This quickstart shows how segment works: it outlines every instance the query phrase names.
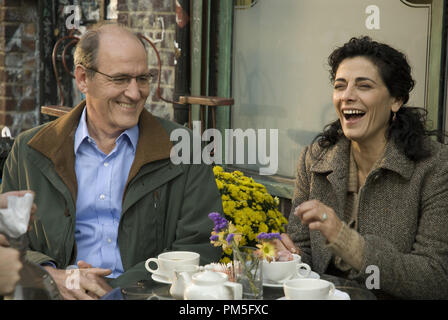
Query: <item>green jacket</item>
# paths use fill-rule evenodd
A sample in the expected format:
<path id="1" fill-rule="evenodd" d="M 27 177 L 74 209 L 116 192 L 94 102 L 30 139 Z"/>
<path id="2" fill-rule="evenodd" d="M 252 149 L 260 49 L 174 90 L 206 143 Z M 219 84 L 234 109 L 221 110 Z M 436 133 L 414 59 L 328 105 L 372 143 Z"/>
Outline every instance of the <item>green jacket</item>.
<path id="1" fill-rule="evenodd" d="M 169 138 L 170 132 L 181 126 L 169 121 L 154 117 L 144 109 L 139 120 L 139 138 L 135 158 L 130 171 L 123 196 L 121 217 L 118 229 L 118 243 L 125 272 L 119 278 L 110 281 L 112 286 L 121 286 L 134 283 L 140 280 L 149 279 L 151 275 L 144 267 L 144 262 L 151 257 L 155 257 L 162 252 L 174 250 L 186 250 L 198 252 L 201 256 L 201 264 L 217 261 L 221 252 L 210 244 L 209 237 L 214 224 L 208 217 L 208 213 L 215 211 L 222 212 L 222 203 L 211 167 L 203 164 L 193 165 L 174 165 L 170 160 L 170 152 L 172 144 Z M 1 188 L 1 192 L 13 190 L 31 189 L 36 192 L 35 202 L 38 207 L 32 228 L 28 233 L 29 243 L 28 259 L 36 263 L 52 261 L 61 269 L 75 262 L 76 254 L 75 234 L 77 185 L 75 169 L 74 136 L 85 102 L 83 102 L 67 114 L 58 119 L 22 133 L 17 138 L 5 164 Z"/>

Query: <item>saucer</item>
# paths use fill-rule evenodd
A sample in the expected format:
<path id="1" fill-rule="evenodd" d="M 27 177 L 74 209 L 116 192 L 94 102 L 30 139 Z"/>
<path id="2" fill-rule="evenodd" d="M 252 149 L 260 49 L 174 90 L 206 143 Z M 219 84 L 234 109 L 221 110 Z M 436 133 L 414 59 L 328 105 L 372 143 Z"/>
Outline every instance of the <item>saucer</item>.
<path id="1" fill-rule="evenodd" d="M 164 276 L 157 274 L 153 273 L 151 276 L 152 279 L 157 282 L 165 284 L 172 284 L 172 281 L 168 278 Z"/>
<path id="2" fill-rule="evenodd" d="M 263 279 L 263 286 L 277 288 L 281 288 L 283 287 L 283 283 L 276 282 L 272 282 L 268 280 Z M 310 275 L 306 278 L 316 279 L 320 279 L 320 275 L 315 272 L 311 271 Z M 297 277 L 290 279 L 287 280 L 298 279 L 300 279 L 301 278 L 297 276 Z"/>
<path id="3" fill-rule="evenodd" d="M 325 300 L 351 300 L 349 295 L 345 292 L 337 289 L 335 289 L 334 295 Z M 284 295 L 283 297 L 276 299 L 279 300 L 288 300 Z"/>

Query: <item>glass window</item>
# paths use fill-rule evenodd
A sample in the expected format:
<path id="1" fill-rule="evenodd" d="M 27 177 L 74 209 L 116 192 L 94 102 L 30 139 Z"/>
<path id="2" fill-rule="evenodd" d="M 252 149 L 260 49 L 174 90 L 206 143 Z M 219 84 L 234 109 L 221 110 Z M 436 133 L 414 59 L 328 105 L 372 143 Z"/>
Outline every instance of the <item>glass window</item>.
<path id="1" fill-rule="evenodd" d="M 426 107 L 428 90 L 427 85 L 429 57 L 430 5 L 413 5 L 404 1 L 376 0 L 283 0 L 279 1 L 265 0 L 258 0 L 246 9 L 235 9 L 234 26 L 232 93 L 236 101 L 231 112 L 231 128 L 252 129 L 266 129 L 269 137 L 269 129 L 278 129 L 278 176 L 293 178 L 299 155 L 302 148 L 310 143 L 317 133 L 328 123 L 337 118 L 332 103 L 332 89 L 329 78 L 327 58 L 334 48 L 341 45 L 354 36 L 368 35 L 377 40 L 388 44 L 405 52 L 410 60 L 416 85 L 408 105 Z M 263 165 L 259 164 L 236 164 L 237 167 L 258 171 Z"/>

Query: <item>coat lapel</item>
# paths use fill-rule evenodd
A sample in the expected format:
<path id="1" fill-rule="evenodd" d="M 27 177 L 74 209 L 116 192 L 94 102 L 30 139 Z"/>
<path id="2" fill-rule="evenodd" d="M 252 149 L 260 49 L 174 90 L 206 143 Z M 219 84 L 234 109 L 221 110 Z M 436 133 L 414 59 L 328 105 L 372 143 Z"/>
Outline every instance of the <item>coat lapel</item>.
<path id="1" fill-rule="evenodd" d="M 326 178 L 330 184 L 332 190 L 325 190 L 325 192 L 328 196 L 327 204 L 335 203 L 336 207 L 334 208 L 336 213 L 342 221 L 344 217 L 344 211 L 347 192 L 348 175 L 350 154 L 350 142 L 346 139 L 340 139 L 334 146 L 321 155 L 319 160 L 314 163 L 311 168 L 311 171 L 322 176 L 326 176 Z M 335 195 L 335 199 L 331 199 L 333 193 Z"/>
<path id="2" fill-rule="evenodd" d="M 130 170 L 125 189 L 126 190 L 128 185 L 140 170 L 143 165 L 156 161 L 170 158 L 170 153 L 173 145 L 169 138 L 169 135 L 157 119 L 147 111 L 144 108 L 139 120 L 139 136 L 135 158 Z"/>
<path id="3" fill-rule="evenodd" d="M 405 154 L 401 151 L 393 140 L 389 140 L 386 146 L 385 152 L 383 157 L 374 166 L 371 171 L 372 172 L 379 168 L 392 171 L 397 173 L 407 180 L 411 178 L 415 168 L 415 162 L 407 158 Z"/>
<path id="4" fill-rule="evenodd" d="M 74 203 L 76 203 L 77 193 L 77 180 L 75 170 L 74 139 L 75 132 L 78 125 L 81 114 L 85 105 L 85 101 L 83 101 L 71 111 L 67 114 L 51 122 L 36 134 L 28 143 L 29 146 L 42 154 L 49 159 L 50 159 L 58 176 L 60 177 L 69 190 Z"/>
<path id="5" fill-rule="evenodd" d="M 314 162 L 310 169 L 316 177 L 313 188 L 317 194 L 313 195 L 326 205 L 332 208 L 342 222 L 344 219 L 344 211 L 347 192 L 349 158 L 350 156 L 350 143 L 347 139 L 342 138 L 332 147 L 326 150 L 320 155 L 319 159 Z M 313 254 L 313 265 L 318 272 L 324 272 L 327 268 L 331 260 L 332 255 L 327 246 L 326 238 L 318 231 L 312 233 L 311 240 L 316 251 L 316 255 Z M 314 258 L 315 256 L 320 258 Z"/>

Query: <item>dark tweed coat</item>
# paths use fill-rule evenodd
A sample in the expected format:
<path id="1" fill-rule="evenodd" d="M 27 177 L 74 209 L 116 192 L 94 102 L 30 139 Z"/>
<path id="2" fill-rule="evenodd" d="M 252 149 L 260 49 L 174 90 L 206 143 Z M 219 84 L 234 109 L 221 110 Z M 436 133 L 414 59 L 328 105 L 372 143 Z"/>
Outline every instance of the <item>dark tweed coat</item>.
<path id="1" fill-rule="evenodd" d="M 370 265 L 378 266 L 380 273 L 380 290 L 393 297 L 409 299 L 448 299 L 448 147 L 428 139 L 427 144 L 432 149 L 432 155 L 427 159 L 417 162 L 410 161 L 391 141 L 387 144 L 384 156 L 372 169 L 359 196 L 358 231 L 365 240 L 363 268 L 359 272 L 352 268 L 348 277 L 364 286 L 372 271 L 366 274 L 366 268 Z M 340 219 L 344 221 L 344 211 L 347 188 L 350 142 L 346 139 L 342 139 L 326 151 L 322 157 L 312 158 L 310 154 L 310 147 L 305 148 L 300 156 L 291 213 L 289 218 L 288 233 L 296 244 L 302 251 L 302 257 L 317 273 L 325 273 L 333 255 L 326 246 L 326 239 L 317 231 L 311 231 L 305 226 L 301 225 L 300 220 L 292 214 L 295 207 L 306 200 L 317 199 L 333 209 Z M 316 143 L 312 148 L 316 148 L 318 155 L 319 149 Z"/>

